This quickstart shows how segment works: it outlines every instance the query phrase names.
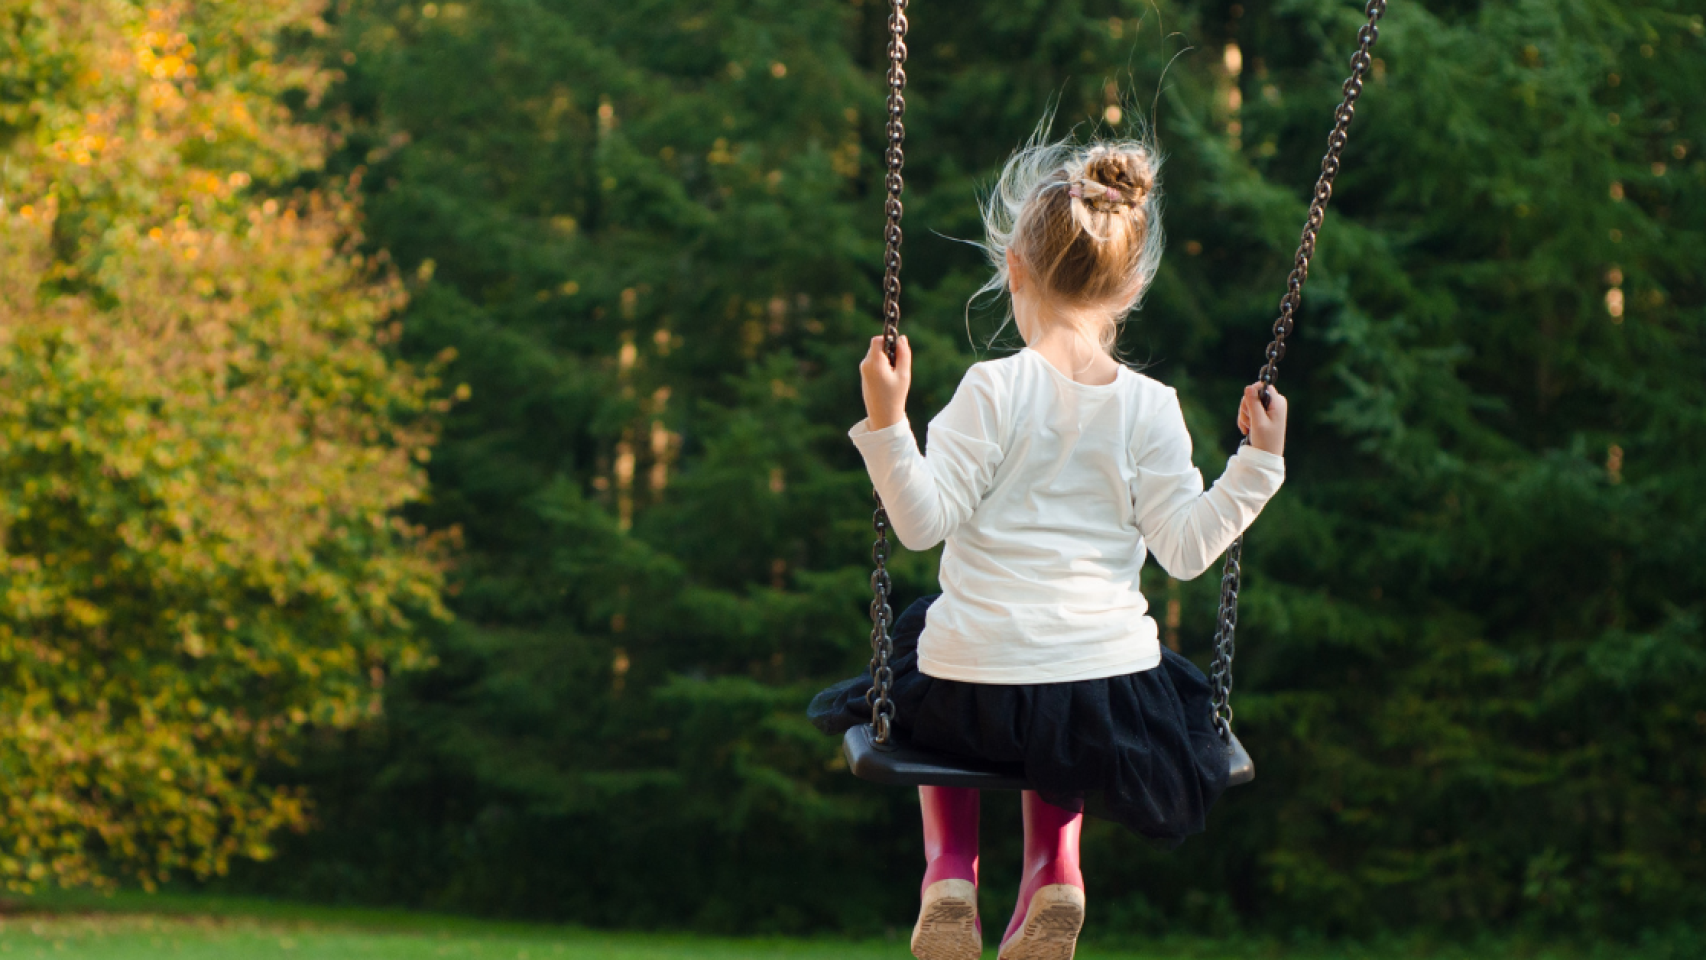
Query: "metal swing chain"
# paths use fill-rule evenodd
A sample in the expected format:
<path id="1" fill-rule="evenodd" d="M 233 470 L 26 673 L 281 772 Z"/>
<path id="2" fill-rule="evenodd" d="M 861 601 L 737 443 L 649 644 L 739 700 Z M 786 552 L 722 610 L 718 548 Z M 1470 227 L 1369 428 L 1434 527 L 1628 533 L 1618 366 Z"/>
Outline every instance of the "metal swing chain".
<path id="1" fill-rule="evenodd" d="M 1342 86 L 1343 99 L 1336 111 L 1334 124 L 1287 285 L 1273 329 L 1274 340 L 1268 345 L 1259 378 L 1263 385 L 1261 398 L 1265 406 L 1294 324 L 1293 316 L 1298 305 L 1326 208 L 1340 164 L 1340 155 L 1347 141 L 1347 131 L 1363 88 L 1363 77 L 1371 65 L 1370 50 L 1379 36 L 1378 22 L 1386 11 L 1386 0 L 1369 0 L 1366 6 L 1367 23 L 1358 31 L 1359 47 L 1351 59 L 1352 73 Z M 1211 672 L 1216 731 L 1224 742 L 1230 744 L 1233 713 L 1229 700 L 1233 684 L 1232 671 L 1243 539 L 1240 535 L 1226 551 L 1214 644 L 1214 656 Z M 1249 443 L 1247 435 L 1240 445 Z"/>
<path id="2" fill-rule="evenodd" d="M 887 107 L 886 212 L 883 296 L 883 349 L 892 364 L 896 355 L 900 315 L 903 169 L 904 163 L 905 66 L 908 0 L 891 0 Z M 891 582 L 886 564 L 889 556 L 889 520 L 879 494 L 873 491 L 876 508 L 872 519 L 876 538 L 871 549 L 875 568 L 871 576 L 873 599 L 870 605 L 872 658 L 870 666 L 873 683 L 865 698 L 871 708 L 875 744 L 887 746 L 891 741 L 895 708 L 889 696 L 894 674 L 891 664 L 893 611 L 889 601 Z"/>

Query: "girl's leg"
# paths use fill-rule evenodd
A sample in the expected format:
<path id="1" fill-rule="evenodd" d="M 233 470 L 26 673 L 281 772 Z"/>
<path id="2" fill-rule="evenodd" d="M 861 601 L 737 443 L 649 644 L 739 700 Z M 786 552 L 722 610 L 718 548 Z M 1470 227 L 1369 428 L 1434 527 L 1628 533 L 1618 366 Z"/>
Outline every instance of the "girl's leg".
<path id="1" fill-rule="evenodd" d="M 980 794 L 976 789 L 921 786 L 919 790 L 923 824 L 924 844 L 927 865 L 922 886 L 926 888 L 937 881 L 955 879 L 977 883 Z"/>
<path id="2" fill-rule="evenodd" d="M 1022 808 L 1025 834 L 1022 895 L 1033 893 L 1042 885 L 1067 884 L 1084 888 L 1079 851 L 1083 815 L 1046 803 L 1037 792 L 1028 790 L 1022 793 Z"/>
<path id="3" fill-rule="evenodd" d="M 927 865 L 921 891 L 921 910 L 911 938 L 912 953 L 921 960 L 978 960 L 982 951 L 982 932 L 976 913 L 976 892 L 980 798 L 976 789 L 919 787 Z"/>
<path id="4" fill-rule="evenodd" d="M 1003 938 L 1002 957 L 1014 960 L 1049 957 L 1071 957 L 1084 912 L 1083 881 L 1079 855 L 1082 815 L 1046 803 L 1035 791 L 1024 791 L 1022 798 L 1025 835 L 1024 871 L 1015 912 Z"/>

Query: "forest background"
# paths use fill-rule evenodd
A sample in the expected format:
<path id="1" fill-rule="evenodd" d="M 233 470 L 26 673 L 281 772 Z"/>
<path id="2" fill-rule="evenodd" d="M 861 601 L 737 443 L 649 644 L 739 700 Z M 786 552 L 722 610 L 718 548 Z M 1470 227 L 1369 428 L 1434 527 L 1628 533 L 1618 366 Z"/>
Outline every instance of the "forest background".
<path id="1" fill-rule="evenodd" d="M 870 494 L 845 430 L 860 416 L 855 364 L 877 324 L 885 5 L 875 0 L 541 0 L 135 3 L 7 0 L 5 322 L 0 348 L 0 484 L 6 579 L 0 613 L 8 884 L 193 881 L 301 897 L 634 926 L 869 933 L 905 920 L 920 865 L 914 797 L 854 781 L 802 715 L 809 694 L 864 662 Z M 1706 118 L 1706 19 L 1683 0 L 1405 1 L 1388 14 L 1283 374 L 1294 417 L 1288 484 L 1251 533 L 1240 632 L 1238 722 L 1260 777 L 1226 797 L 1206 834 L 1167 854 L 1100 823 L 1086 831 L 1087 869 L 1105 931 L 1535 930 L 1565 935 L 1636 936 L 1687 922 L 1706 908 L 1706 566 Z M 999 303 L 966 304 L 983 279 L 976 200 L 1005 156 L 1052 110 L 1059 135 L 1152 128 L 1164 151 L 1168 251 L 1154 288 L 1120 340 L 1127 357 L 1179 390 L 1207 477 L 1233 448 L 1236 394 L 1259 364 L 1362 12 L 1347 2 L 919 1 L 911 9 L 905 320 L 919 357 L 912 420 L 925 422 L 971 362 L 1012 348 Z M 1204 661 L 1216 584 L 1144 578 L 1168 642 Z M 1015 811 L 992 802 L 983 833 L 990 915 L 1016 876 Z M 903 554 L 894 564 L 902 602 L 933 590 L 934 556 Z"/>

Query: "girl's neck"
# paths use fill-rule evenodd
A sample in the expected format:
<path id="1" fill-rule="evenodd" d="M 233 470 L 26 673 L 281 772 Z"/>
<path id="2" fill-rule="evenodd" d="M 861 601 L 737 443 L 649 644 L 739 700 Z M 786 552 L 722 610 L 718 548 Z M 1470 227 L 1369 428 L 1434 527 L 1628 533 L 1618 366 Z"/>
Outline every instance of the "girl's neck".
<path id="1" fill-rule="evenodd" d="M 1118 375 L 1119 364 L 1094 341 L 1083 336 L 1076 325 L 1066 318 L 1049 315 L 1031 298 L 1015 298 L 1015 320 L 1028 347 L 1068 378 L 1087 385 L 1106 385 L 1114 382 Z"/>

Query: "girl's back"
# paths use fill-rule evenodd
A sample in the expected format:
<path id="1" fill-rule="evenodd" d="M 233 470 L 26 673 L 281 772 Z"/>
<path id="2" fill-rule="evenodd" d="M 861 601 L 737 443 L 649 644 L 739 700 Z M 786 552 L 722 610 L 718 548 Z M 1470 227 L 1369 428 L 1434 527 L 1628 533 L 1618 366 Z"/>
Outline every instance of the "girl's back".
<path id="1" fill-rule="evenodd" d="M 920 669 L 933 677 L 988 683 L 1029 683 L 1092 679 L 1148 669 L 1160 662 L 1158 630 L 1139 587 L 1139 573 L 1150 550 L 1172 575 L 1187 579 L 1199 575 L 1283 481 L 1283 459 L 1248 446 L 1230 462 L 1226 477 L 1205 497 L 1174 390 L 1120 365 L 1109 384 L 1085 384 L 1068 377 L 1035 349 L 971 367 L 952 400 L 929 426 L 928 457 L 919 457 L 906 422 L 878 431 L 855 428 L 852 434 L 871 468 L 901 542 L 916 551 L 946 539 L 940 570 L 942 597 L 931 607 L 919 645 Z"/>

